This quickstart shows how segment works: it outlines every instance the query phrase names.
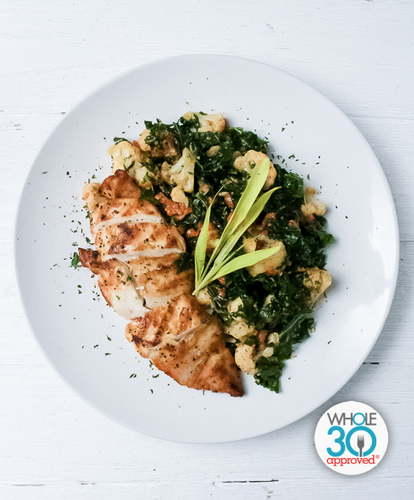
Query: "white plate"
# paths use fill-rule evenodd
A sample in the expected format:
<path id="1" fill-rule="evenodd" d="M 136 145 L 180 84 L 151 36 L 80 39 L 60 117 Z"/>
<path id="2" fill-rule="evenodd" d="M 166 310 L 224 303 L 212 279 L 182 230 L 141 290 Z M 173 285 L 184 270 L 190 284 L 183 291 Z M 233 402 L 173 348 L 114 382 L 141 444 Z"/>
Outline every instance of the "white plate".
<path id="1" fill-rule="evenodd" d="M 348 118 L 324 97 L 301 81 L 275 68 L 252 61 L 224 56 L 186 56 L 159 61 L 137 68 L 100 88 L 64 117 L 38 154 L 24 185 L 16 223 L 15 263 L 22 301 L 33 332 L 55 369 L 83 398 L 107 416 L 137 431 L 160 438 L 190 442 L 224 442 L 257 436 L 283 427 L 306 415 L 333 396 L 357 370 L 373 346 L 382 328 L 392 301 L 398 269 L 398 231 L 394 205 L 385 176 L 369 145 Z M 311 179 L 307 183 L 321 190 L 321 197 L 329 206 L 329 228 L 338 242 L 330 249 L 327 267 L 333 275 L 334 282 L 327 301 L 316 313 L 316 332 L 298 348 L 296 357 L 288 362 L 282 377 L 282 393 L 278 395 L 256 385 L 252 377 L 244 377 L 246 395 L 241 399 L 182 387 L 139 357 L 124 337 L 125 320 L 96 298 L 93 279 L 89 270 L 69 268 L 74 242 L 87 247 L 81 229 L 90 237 L 81 194 L 82 186 L 94 173 L 99 182 L 110 173 L 110 157 L 105 153 L 115 135 L 133 139 L 144 129 L 144 119 L 173 121 L 189 110 L 223 112 L 233 126 L 242 126 L 269 138 L 272 149 L 285 158 L 295 155 L 288 163 L 289 168 Z"/>

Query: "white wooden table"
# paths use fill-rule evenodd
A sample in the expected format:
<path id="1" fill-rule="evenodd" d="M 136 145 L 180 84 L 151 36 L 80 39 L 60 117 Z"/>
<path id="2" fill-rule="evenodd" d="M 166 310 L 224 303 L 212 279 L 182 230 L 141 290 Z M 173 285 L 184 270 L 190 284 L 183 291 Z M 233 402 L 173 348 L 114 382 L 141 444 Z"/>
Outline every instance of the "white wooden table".
<path id="1" fill-rule="evenodd" d="M 192 499 L 361 498 L 413 498 L 413 375 L 414 319 L 413 302 L 414 118 L 414 37 L 413 33 L 414 3 L 409 0 L 271 0 L 149 1 L 25 0 L 20 2 L 0 1 L 0 169 L 0 267 L 1 284 L 0 297 L 0 499 Z M 401 250 L 400 274 L 394 303 L 380 338 L 364 364 L 348 384 L 327 403 L 303 419 L 275 433 L 251 440 L 221 445 L 195 445 L 166 442 L 136 434 L 106 419 L 78 398 L 50 368 L 28 328 L 18 299 L 12 264 L 13 219 L 21 186 L 38 149 L 61 117 L 71 107 L 100 84 L 137 65 L 168 56 L 192 53 L 211 53 L 237 55 L 269 63 L 300 78 L 326 95 L 354 121 L 375 151 L 385 171 L 394 196 L 400 224 Z M 352 399 L 370 404 L 380 412 L 388 424 L 390 439 L 389 450 L 379 466 L 363 476 L 347 477 L 328 470 L 317 457 L 312 437 L 319 417 L 330 405 Z"/>

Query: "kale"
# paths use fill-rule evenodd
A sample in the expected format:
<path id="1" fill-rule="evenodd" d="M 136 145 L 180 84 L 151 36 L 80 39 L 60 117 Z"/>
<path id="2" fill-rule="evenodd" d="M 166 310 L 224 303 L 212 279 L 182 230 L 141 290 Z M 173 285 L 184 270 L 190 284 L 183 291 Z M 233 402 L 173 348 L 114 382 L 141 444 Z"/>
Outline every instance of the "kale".
<path id="1" fill-rule="evenodd" d="M 268 233 L 271 238 L 282 241 L 285 245 L 293 269 L 316 267 L 323 269 L 326 263 L 325 247 L 334 243 L 334 237 L 324 229 L 327 220 L 321 216 L 314 216 L 310 222 L 304 217 L 296 212 L 292 212 L 289 216 L 276 213 L 275 218 L 270 221 L 267 227 Z M 299 220 L 296 225 L 290 225 L 290 221 L 297 217 Z"/>
<path id="2" fill-rule="evenodd" d="M 273 345 L 274 351 L 273 355 L 267 358 L 261 356 L 256 365 L 258 372 L 255 376 L 256 383 L 265 387 L 277 393 L 280 393 L 280 378 L 285 365 L 285 361 L 291 358 L 295 347 L 304 340 L 309 337 L 309 333 L 313 328 L 314 324 L 313 319 L 304 314 L 300 314 L 294 318 L 280 335 L 278 345 Z"/>
<path id="3" fill-rule="evenodd" d="M 229 170 L 233 169 L 235 153 L 244 154 L 250 150 L 260 151 L 266 153 L 269 144 L 251 131 L 245 131 L 241 128 L 227 128 L 222 132 L 199 132 L 200 124 L 198 116 L 194 114 L 192 118 L 188 119 L 181 117 L 178 121 L 171 124 L 165 124 L 158 119 L 154 122 L 145 120 L 145 126 L 150 132 L 144 141 L 152 148 L 157 147 L 162 149 L 163 141 L 168 137 L 173 137 L 176 144 L 182 150 L 186 148 L 190 149 L 197 159 L 195 170 L 195 179 L 211 184 L 215 192 L 220 186 L 220 182 L 227 178 Z M 212 146 L 218 146 L 217 151 L 213 154 L 209 151 Z"/>
<path id="4" fill-rule="evenodd" d="M 148 201 L 153 204 L 157 206 L 160 206 L 161 204 L 155 197 L 156 194 L 154 190 L 150 188 L 148 189 L 142 188 L 144 189 L 141 189 L 140 199 Z"/>
<path id="5" fill-rule="evenodd" d="M 186 252 L 180 254 L 178 258 L 174 261 L 174 266 L 176 267 L 177 273 L 178 274 L 186 270 L 190 269 L 194 269 L 194 258 L 193 254 Z"/>
<path id="6" fill-rule="evenodd" d="M 249 176 L 249 174 L 244 171 L 240 172 L 234 169 L 231 173 L 231 177 L 223 181 L 222 180 L 223 191 L 228 192 L 231 196 L 234 205 L 236 205 L 241 196 L 245 190 Z"/>
<path id="7" fill-rule="evenodd" d="M 259 152 L 267 153 L 268 147 L 268 142 L 265 140 L 260 138 L 254 133 L 250 131 L 246 131 L 239 127 L 233 127 L 228 129 L 228 135 L 232 142 L 234 146 L 236 151 L 238 151 L 243 155 L 250 150 L 261 151 Z"/>
<path id="8" fill-rule="evenodd" d="M 202 223 L 203 223 L 208 206 L 209 206 L 210 200 L 207 195 L 201 193 L 197 193 L 194 195 L 189 197 L 189 205 L 192 211 L 181 220 L 175 220 L 174 225 L 183 227 L 185 230 L 192 228 L 197 231 Z M 217 230 L 220 235 L 227 222 L 227 218 L 230 212 L 230 211 L 226 205 L 217 200 L 215 203 L 211 214 L 210 221 Z M 195 237 L 186 237 L 188 238 L 187 242 L 192 250 L 194 251 L 197 240 Z"/>
<path id="9" fill-rule="evenodd" d="M 288 256 L 283 268 L 273 275 L 264 273 L 252 277 L 247 269 L 238 270 L 226 276 L 224 280 L 214 281 L 208 285 L 207 290 L 212 302 L 212 308 L 227 327 L 236 319 L 242 317 L 248 326 L 253 325 L 255 330 L 279 334 L 279 341 L 269 344 L 275 350 L 270 357 L 260 357 L 256 364 L 258 371 L 255 377 L 257 383 L 275 392 L 280 392 L 280 378 L 286 361 L 290 359 L 296 346 L 308 337 L 314 326 L 309 290 L 304 284 L 304 271 L 308 268 L 316 267 L 323 269 L 326 263 L 326 247 L 334 242 L 334 238 L 326 229 L 326 218 L 319 216 L 305 216 L 300 209 L 304 203 L 304 180 L 298 175 L 283 168 L 285 161 L 278 157 L 275 167 L 277 174 L 274 186 L 280 187 L 271 196 L 256 224 L 269 238 L 283 242 Z M 189 119 L 182 118 L 171 124 L 165 124 L 158 120 L 154 122 L 146 121 L 145 125 L 149 132 L 145 140 L 149 147 L 163 149 L 166 140 L 175 147 L 178 152 L 188 147 L 196 159 L 194 192 L 186 194 L 191 212 L 180 220 L 166 214 L 164 205 L 154 198 L 157 194 L 162 193 L 169 197 L 173 186 L 165 182 L 154 184 L 152 189 L 141 189 L 141 197 L 156 205 L 162 215 L 169 223 L 178 227 L 184 236 L 187 246 L 187 252 L 180 255 L 174 263 L 178 273 L 194 267 L 193 255 L 197 241 L 197 233 L 204 221 L 207 209 L 213 201 L 210 220 L 220 236 L 225 227 L 229 216 L 246 188 L 250 173 L 237 171 L 233 166 L 235 158 L 252 150 L 267 154 L 268 142 L 250 131 L 246 131 L 241 128 L 227 127 L 223 132 L 199 132 L 200 120 L 196 114 Z M 162 162 L 170 159 L 155 155 L 144 164 L 150 173 L 158 173 Z M 243 343 L 261 348 L 259 337 L 256 333 L 245 338 Z M 242 299 L 242 304 L 236 312 L 228 312 L 228 303 L 238 298 Z M 240 341 L 229 336 L 227 346 L 233 353 Z M 244 252 L 241 239 L 237 245 L 239 254 Z M 223 194 L 213 198 L 221 188 Z M 226 192 L 230 195 L 231 201 L 225 196 Z"/>
<path id="10" fill-rule="evenodd" d="M 145 139 L 146 144 L 147 144 L 152 148 L 163 148 L 163 143 L 167 138 L 172 136 L 175 140 L 176 138 L 173 125 L 164 124 L 161 120 L 157 119 L 156 122 L 149 121 L 145 121 L 145 126 L 149 133 Z"/>
<path id="11" fill-rule="evenodd" d="M 227 177 L 229 170 L 233 169 L 234 156 L 233 156 L 236 151 L 235 146 L 232 142 L 229 136 L 227 136 L 225 132 L 221 134 L 222 135 L 209 133 L 199 135 L 206 135 L 210 137 L 208 147 L 207 149 L 203 148 L 199 151 L 199 155 L 200 159 L 196 167 L 196 176 L 201 179 L 207 182 L 213 183 L 216 188 L 217 182 L 221 181 Z M 216 150 L 213 155 L 207 150 L 212 146 L 217 146 Z"/>
<path id="12" fill-rule="evenodd" d="M 289 172 L 276 163 L 275 166 L 277 175 L 274 187 L 279 186 L 282 188 L 273 193 L 265 209 L 267 213 L 277 211 L 282 215 L 283 210 L 288 212 L 294 209 L 299 209 L 304 202 L 304 181 L 299 175 Z"/>
<path id="13" fill-rule="evenodd" d="M 277 393 L 281 392 L 280 391 L 280 382 L 279 382 L 283 369 L 285 365 L 284 361 L 276 356 L 273 356 L 268 358 L 260 357 L 257 362 L 256 367 L 258 371 L 254 377 L 257 384 Z"/>

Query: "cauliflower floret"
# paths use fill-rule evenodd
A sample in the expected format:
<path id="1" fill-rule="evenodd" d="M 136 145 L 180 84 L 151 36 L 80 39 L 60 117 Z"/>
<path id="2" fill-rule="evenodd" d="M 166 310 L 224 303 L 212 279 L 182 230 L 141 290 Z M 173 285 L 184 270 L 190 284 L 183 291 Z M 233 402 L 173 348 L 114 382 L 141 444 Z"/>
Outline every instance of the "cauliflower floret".
<path id="1" fill-rule="evenodd" d="M 172 190 L 170 195 L 173 202 L 181 203 L 187 207 L 189 206 L 189 200 L 185 194 L 182 188 L 178 186 L 177 186 L 172 189 Z"/>
<path id="2" fill-rule="evenodd" d="M 209 225 L 208 236 L 206 250 L 207 254 L 211 254 L 214 250 L 216 247 L 218 243 L 220 238 L 218 232 L 213 223 L 210 222 Z"/>
<path id="3" fill-rule="evenodd" d="M 150 133 L 149 129 L 145 129 L 140 135 L 136 143 L 142 151 L 147 153 L 149 156 L 157 158 L 171 158 L 175 160 L 179 155 L 176 145 L 174 137 L 171 133 L 167 132 L 163 133 L 159 138 L 157 146 L 151 147 L 148 143 L 147 145 L 146 139 Z"/>
<path id="4" fill-rule="evenodd" d="M 332 281 L 332 277 L 326 270 L 322 270 L 316 267 L 306 269 L 304 278 L 302 283 L 311 291 L 311 301 L 315 303 L 325 290 L 331 285 Z"/>
<path id="5" fill-rule="evenodd" d="M 266 347 L 261 353 L 260 355 L 265 358 L 270 357 L 272 356 L 274 352 L 274 348 L 272 347 Z"/>
<path id="6" fill-rule="evenodd" d="M 254 334 L 255 332 L 254 326 L 249 326 L 243 318 L 237 318 L 229 326 L 225 328 L 226 333 L 230 335 L 239 340 L 245 337 L 245 336 Z"/>
<path id="7" fill-rule="evenodd" d="M 250 346 L 243 344 L 237 346 L 235 353 L 235 361 L 237 366 L 244 372 L 253 375 L 257 373 L 255 349 L 254 346 Z"/>
<path id="8" fill-rule="evenodd" d="M 207 150 L 206 154 L 208 157 L 212 157 L 216 156 L 219 150 L 220 150 L 220 146 L 218 145 L 214 145 L 216 146 L 212 146 Z"/>
<path id="9" fill-rule="evenodd" d="M 243 306 L 243 302 L 241 298 L 242 297 L 237 297 L 235 300 L 228 302 L 227 307 L 228 312 L 232 313 L 236 313 L 241 306 Z"/>
<path id="10" fill-rule="evenodd" d="M 249 150 L 246 154 L 242 156 L 238 156 L 235 160 L 233 164 L 234 168 L 240 171 L 244 171 L 251 172 L 251 170 L 255 168 L 255 166 L 260 165 L 264 160 L 269 158 L 263 153 L 252 150 Z M 276 170 L 272 163 L 270 161 L 270 169 L 263 188 L 264 190 L 268 190 L 274 183 L 277 175 Z"/>
<path id="11" fill-rule="evenodd" d="M 139 164 L 133 173 L 134 173 L 135 179 L 138 185 L 147 189 L 153 185 L 151 184 L 156 184 L 160 182 L 160 175 L 158 171 L 154 172 L 149 171 L 145 166 Z"/>
<path id="12" fill-rule="evenodd" d="M 139 186 L 147 188 L 151 187 L 152 183 L 157 183 L 160 181 L 160 177 L 157 171 L 153 172 L 150 171 L 141 163 L 147 160 L 146 154 L 142 152 L 140 148 L 126 141 L 122 141 L 117 144 L 115 144 L 108 149 L 108 154 L 112 155 L 113 164 L 112 169 L 112 173 L 114 173 L 118 170 L 125 170 L 136 180 Z"/>
<path id="13" fill-rule="evenodd" d="M 280 344 L 279 343 L 279 334 L 277 333 L 270 333 L 268 337 L 268 343 L 272 343 L 276 345 Z"/>
<path id="14" fill-rule="evenodd" d="M 326 204 L 318 200 L 315 196 L 317 192 L 315 188 L 309 187 L 305 187 L 304 192 L 305 204 L 301 206 L 301 210 L 303 214 L 307 216 L 312 215 L 316 215 L 321 216 L 326 213 Z"/>
<path id="15" fill-rule="evenodd" d="M 107 199 L 99 193 L 99 189 L 100 185 L 99 183 L 89 183 L 84 185 L 82 193 L 82 198 L 86 203 L 87 209 L 91 211 L 95 209 L 99 204 L 99 203 L 103 202 Z"/>
<path id="16" fill-rule="evenodd" d="M 222 114 L 217 113 L 217 114 L 204 115 L 202 114 L 197 114 L 200 122 L 200 128 L 197 130 L 200 132 L 223 132 L 226 127 L 226 122 Z"/>
<path id="17" fill-rule="evenodd" d="M 254 238 L 243 238 L 243 247 L 245 252 L 248 253 L 254 252 L 256 249 L 256 242 Z"/>
<path id="18" fill-rule="evenodd" d="M 111 146 L 107 151 L 109 155 L 111 155 L 113 163 L 112 166 L 112 173 L 114 173 L 118 170 L 129 170 L 137 167 L 141 162 L 143 158 L 143 154 L 139 147 L 133 145 L 127 141 L 122 141 L 118 143 Z"/>
<path id="19" fill-rule="evenodd" d="M 243 318 L 238 315 L 227 328 L 226 326 L 225 329 L 226 333 L 230 335 L 239 340 L 245 337 L 245 336 L 254 334 L 255 330 L 254 326 L 249 326 Z M 228 312 L 235 314 L 243 304 L 243 300 L 239 297 L 232 301 L 227 304 L 227 308 Z"/>
<path id="20" fill-rule="evenodd" d="M 144 151 L 149 152 L 151 149 L 149 145 L 145 142 L 145 140 L 149 134 L 150 133 L 148 129 L 144 129 L 144 130 L 140 135 L 137 142 L 141 150 Z"/>
<path id="21" fill-rule="evenodd" d="M 197 116 L 199 120 L 200 126 L 197 132 L 221 132 L 225 130 L 226 126 L 226 121 L 221 113 L 207 115 L 207 114 L 193 112 L 189 111 L 182 116 L 186 120 L 190 120 Z"/>
<path id="22" fill-rule="evenodd" d="M 169 183 L 173 182 L 178 186 L 182 188 L 183 191 L 190 193 L 194 191 L 194 171 L 196 159 L 189 149 L 185 148 L 181 157 L 178 162 L 171 166 L 167 162 L 163 162 L 161 174 L 164 180 Z"/>
<path id="23" fill-rule="evenodd" d="M 265 249 L 269 248 L 280 247 L 277 253 L 247 268 L 250 275 L 254 277 L 258 275 L 263 273 L 274 274 L 276 273 L 277 268 L 281 267 L 286 258 L 287 254 L 285 246 L 282 242 L 277 240 L 273 240 L 264 235 L 260 235 L 257 239 L 257 249 Z"/>
<path id="24" fill-rule="evenodd" d="M 209 294 L 206 287 L 200 290 L 200 291 L 196 297 L 199 303 L 203 305 L 210 305 L 212 302 Z"/>

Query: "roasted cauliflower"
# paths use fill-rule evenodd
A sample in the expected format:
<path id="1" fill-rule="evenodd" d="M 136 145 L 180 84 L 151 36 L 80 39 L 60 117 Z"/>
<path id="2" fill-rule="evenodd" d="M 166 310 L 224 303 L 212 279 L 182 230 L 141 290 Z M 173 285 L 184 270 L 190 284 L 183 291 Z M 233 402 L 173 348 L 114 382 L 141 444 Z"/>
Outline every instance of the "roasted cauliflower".
<path id="1" fill-rule="evenodd" d="M 191 193 L 194 191 L 194 171 L 196 158 L 188 148 L 184 148 L 181 158 L 174 165 L 164 162 L 162 166 L 161 173 L 163 180 L 169 183 L 173 183 L 180 187 L 184 192 Z"/>
<path id="2" fill-rule="evenodd" d="M 226 121 L 223 116 L 223 115 L 218 113 L 214 114 L 197 113 L 189 111 L 183 115 L 183 119 L 190 120 L 197 116 L 201 127 L 198 128 L 198 132 L 223 132 L 226 127 Z"/>
<path id="3" fill-rule="evenodd" d="M 142 151 L 140 147 L 127 141 L 122 141 L 108 148 L 108 154 L 110 154 L 113 162 L 112 173 L 114 173 L 118 170 L 123 170 L 128 172 L 131 177 L 135 178 L 137 184 L 141 187 L 147 188 L 151 187 L 152 183 L 160 183 L 160 176 L 159 171 L 155 166 L 153 171 L 148 169 L 145 163 L 148 165 L 148 158 L 145 152 Z"/>
<path id="4" fill-rule="evenodd" d="M 242 156 L 238 156 L 234 161 L 233 165 L 236 170 L 250 172 L 256 167 L 254 166 L 260 165 L 264 160 L 269 158 L 265 154 L 254 150 L 249 150 L 246 154 Z M 264 190 L 268 190 L 274 183 L 277 175 L 276 170 L 272 163 L 270 161 L 270 167 L 269 172 L 267 178 L 263 187 Z"/>
<path id="5" fill-rule="evenodd" d="M 332 281 L 332 277 L 326 270 L 322 270 L 316 267 L 305 269 L 305 275 L 303 280 L 303 284 L 308 288 L 311 294 L 311 300 L 313 303 L 317 301 L 326 289 L 331 285 Z"/>
<path id="6" fill-rule="evenodd" d="M 256 250 L 279 247 L 279 251 L 275 254 L 247 268 L 250 275 L 254 277 L 260 274 L 265 273 L 272 275 L 277 274 L 278 269 L 282 266 L 286 258 L 287 254 L 285 246 L 282 241 L 273 240 L 269 238 L 264 234 L 260 234 L 256 240 L 249 239 L 249 246 L 244 245 L 245 250 L 251 252 Z"/>
<path id="7" fill-rule="evenodd" d="M 326 213 L 326 204 L 318 200 L 315 196 L 317 193 L 316 189 L 309 187 L 304 187 L 304 194 L 305 204 L 301 206 L 301 211 L 305 216 L 316 215 L 321 216 Z"/>
<path id="8" fill-rule="evenodd" d="M 245 344 L 241 344 L 237 346 L 235 353 L 235 361 L 237 366 L 244 372 L 253 375 L 257 373 L 256 362 L 256 357 L 255 350 L 254 346 L 250 346 Z"/>

